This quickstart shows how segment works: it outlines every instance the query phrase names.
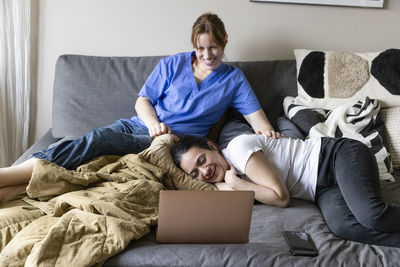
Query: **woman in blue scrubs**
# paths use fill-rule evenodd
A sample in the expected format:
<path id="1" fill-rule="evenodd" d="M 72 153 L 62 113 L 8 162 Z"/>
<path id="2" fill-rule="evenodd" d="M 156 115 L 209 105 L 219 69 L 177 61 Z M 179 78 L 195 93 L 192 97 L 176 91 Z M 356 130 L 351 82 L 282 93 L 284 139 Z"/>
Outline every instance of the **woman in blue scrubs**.
<path id="1" fill-rule="evenodd" d="M 33 154 L 31 158 L 19 165 L 0 169 L 0 197 L 8 194 L 8 198 L 23 190 L 29 181 L 35 161 L 39 158 L 47 160 L 69 169 L 74 169 L 78 166 L 100 155 L 124 155 L 130 153 L 139 153 L 150 145 L 152 138 L 166 133 L 187 134 L 203 137 L 207 135 L 210 129 L 222 116 L 228 108 L 232 108 L 240 112 L 251 126 L 255 133 L 261 133 L 274 138 L 279 138 L 280 134 L 274 130 L 262 109 L 251 87 L 240 69 L 224 64 L 222 60 L 228 39 L 224 24 L 216 14 L 206 13 L 199 17 L 193 25 L 191 39 L 195 51 L 178 54 L 161 59 L 141 89 L 135 107 L 138 115 L 128 119 L 121 119 L 109 126 L 92 130 L 78 139 L 65 141 L 54 147 Z"/>

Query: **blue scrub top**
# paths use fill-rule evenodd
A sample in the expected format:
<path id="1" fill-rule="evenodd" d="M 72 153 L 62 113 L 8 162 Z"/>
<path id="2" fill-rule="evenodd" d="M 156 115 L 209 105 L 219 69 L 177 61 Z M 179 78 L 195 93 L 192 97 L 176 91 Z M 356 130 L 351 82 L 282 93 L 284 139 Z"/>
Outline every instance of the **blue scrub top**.
<path id="1" fill-rule="evenodd" d="M 260 105 L 250 85 L 241 70 L 235 67 L 227 65 L 223 63 L 215 70 L 207 76 L 204 80 L 197 84 L 192 70 L 192 55 L 195 56 L 195 52 L 188 52 L 178 54 L 161 59 L 149 77 L 139 93 L 139 96 L 146 97 L 150 99 L 153 106 L 160 121 L 168 125 L 171 129 L 173 133 L 180 133 L 198 136 L 206 136 L 212 125 L 216 123 L 229 107 L 234 108 L 242 114 L 247 115 L 261 109 Z M 130 119 L 136 123 L 147 129 L 147 128 L 137 115 Z"/>

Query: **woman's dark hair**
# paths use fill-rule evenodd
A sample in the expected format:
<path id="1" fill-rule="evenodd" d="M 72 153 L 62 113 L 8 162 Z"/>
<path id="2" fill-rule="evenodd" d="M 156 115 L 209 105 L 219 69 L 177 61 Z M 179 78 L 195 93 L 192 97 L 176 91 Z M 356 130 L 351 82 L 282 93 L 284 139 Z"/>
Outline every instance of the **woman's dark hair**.
<path id="1" fill-rule="evenodd" d="M 180 162 L 183 154 L 193 147 L 195 147 L 207 149 L 211 149 L 208 143 L 208 139 L 194 136 L 186 135 L 182 136 L 180 136 L 180 138 L 170 149 L 170 153 L 174 161 L 177 166 L 180 166 Z"/>

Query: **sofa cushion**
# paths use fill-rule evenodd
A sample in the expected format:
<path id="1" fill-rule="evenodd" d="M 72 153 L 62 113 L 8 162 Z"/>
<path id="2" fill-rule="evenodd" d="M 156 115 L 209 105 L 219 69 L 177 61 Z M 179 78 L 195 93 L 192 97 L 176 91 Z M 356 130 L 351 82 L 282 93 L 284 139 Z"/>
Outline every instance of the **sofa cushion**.
<path id="1" fill-rule="evenodd" d="M 76 55 L 61 55 L 57 61 L 56 66 L 53 94 L 52 129 L 54 138 L 62 138 L 66 136 L 80 136 L 92 129 L 108 125 L 121 118 L 129 118 L 136 114 L 134 107 L 138 93 L 150 73 L 161 57 L 100 57 Z"/>
<path id="2" fill-rule="evenodd" d="M 167 178 L 164 184 L 168 189 L 191 190 L 218 190 L 213 184 L 202 182 L 192 178 L 183 171 L 176 166 L 170 153 L 170 149 L 174 143 L 178 140 L 178 137 L 172 134 L 165 134 L 155 138 L 152 143 L 150 147 L 138 154 L 141 158 L 158 167 L 167 171 Z"/>
<path id="3" fill-rule="evenodd" d="M 303 49 L 295 49 L 295 53 L 297 69 L 298 96 L 295 100 L 295 103 L 315 108 L 331 109 L 343 104 L 348 104 L 363 99 L 367 96 L 379 100 L 383 107 L 400 106 L 400 49 L 389 49 L 381 52 L 363 53 L 356 53 L 333 51 L 315 51 Z"/>
<path id="4" fill-rule="evenodd" d="M 389 108 L 384 108 L 381 110 L 382 118 L 384 122 L 385 126 L 385 130 L 388 143 L 388 149 L 392 160 L 393 168 L 400 169 L 400 112 L 400 107 L 393 107 Z"/>

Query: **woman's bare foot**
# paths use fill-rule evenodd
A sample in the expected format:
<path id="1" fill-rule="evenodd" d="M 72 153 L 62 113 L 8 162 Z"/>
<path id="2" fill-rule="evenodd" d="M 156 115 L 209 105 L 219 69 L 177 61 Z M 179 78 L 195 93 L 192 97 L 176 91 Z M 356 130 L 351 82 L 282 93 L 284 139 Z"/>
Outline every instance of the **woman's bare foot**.
<path id="1" fill-rule="evenodd" d="M 21 184 L 23 185 L 12 186 L 0 188 L 0 204 L 3 204 L 9 201 L 14 199 L 21 193 L 25 190 L 28 184 Z"/>
<path id="2" fill-rule="evenodd" d="M 34 165 L 37 160 L 36 158 L 31 158 L 18 165 L 9 167 L 1 168 L 0 169 L 0 188 L 19 185 L 26 184 L 28 184 L 32 174 Z"/>

